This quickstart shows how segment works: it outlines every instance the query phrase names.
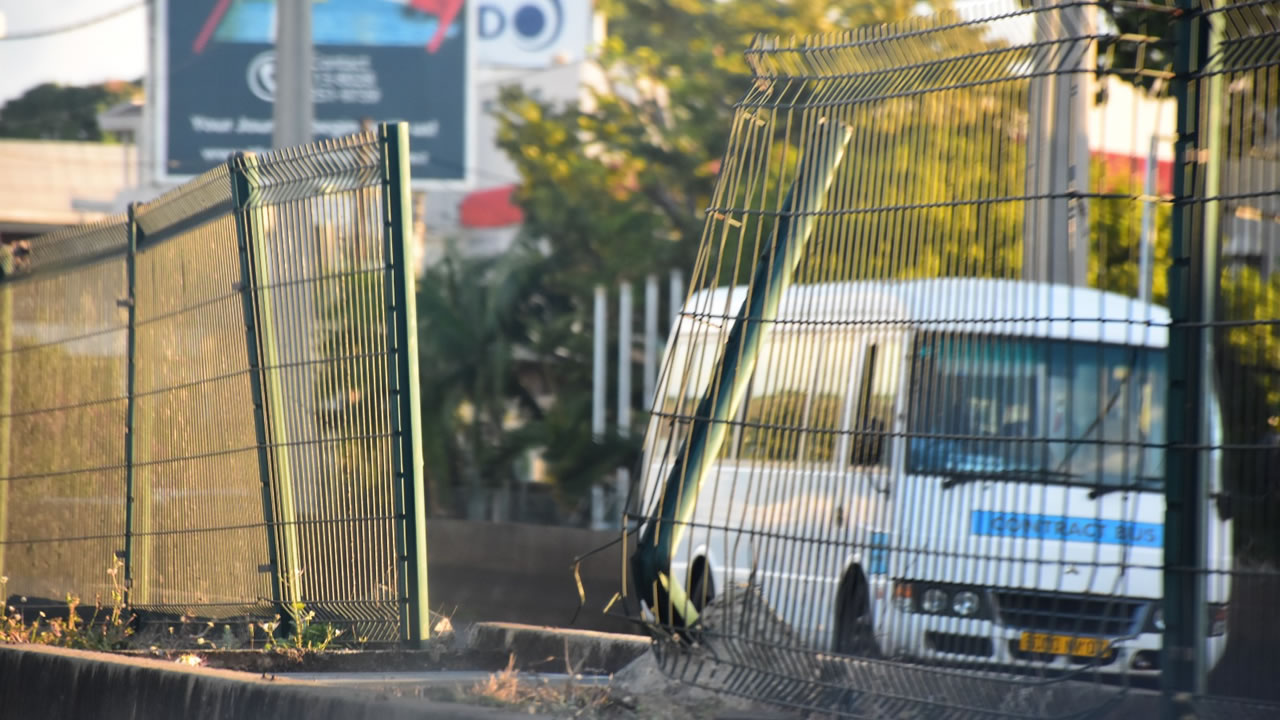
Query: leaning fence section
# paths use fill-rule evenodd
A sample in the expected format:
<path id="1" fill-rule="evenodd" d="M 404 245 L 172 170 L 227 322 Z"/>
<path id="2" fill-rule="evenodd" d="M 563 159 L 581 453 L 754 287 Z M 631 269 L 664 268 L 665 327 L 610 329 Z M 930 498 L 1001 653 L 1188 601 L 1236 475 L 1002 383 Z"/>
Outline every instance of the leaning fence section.
<path id="1" fill-rule="evenodd" d="M 1273 264 L 1277 96 L 1277 18 L 1271 3 L 1135 5 L 1064 2 L 981 14 L 945 12 L 839 36 L 759 40 L 747 53 L 754 81 L 739 104 L 687 299 L 670 339 L 646 439 L 628 585 L 656 636 L 662 668 L 684 681 L 800 709 L 857 717 L 1265 716 L 1276 709 L 1274 621 L 1259 610 L 1275 606 L 1275 442 Z"/>
<path id="2" fill-rule="evenodd" d="M 214 169 L 150 204 L 134 208 L 134 252 L 130 255 L 133 305 L 132 422 L 126 442 L 131 453 L 128 562 L 132 604 L 139 608 L 211 618 L 245 615 L 270 617 L 279 610 L 273 601 L 272 562 L 266 535 L 272 530 L 265 508 L 253 414 L 254 366 L 250 364 L 250 329 L 244 309 L 245 279 L 241 269 L 231 174 L 226 166 Z"/>
<path id="3" fill-rule="evenodd" d="M 392 125 L 370 133 L 262 155 L 243 154 L 150 203 L 133 206 L 127 217 L 34 240 L 0 282 L 4 336 L 0 463 L 0 548 L 7 595 L 45 604 L 65 603 L 67 594 L 109 602 L 114 591 L 140 611 L 204 618 L 248 617 L 329 623 L 350 639 L 418 641 L 426 637 L 425 533 L 422 504 L 412 274 L 407 267 L 407 138 L 403 127 Z"/>

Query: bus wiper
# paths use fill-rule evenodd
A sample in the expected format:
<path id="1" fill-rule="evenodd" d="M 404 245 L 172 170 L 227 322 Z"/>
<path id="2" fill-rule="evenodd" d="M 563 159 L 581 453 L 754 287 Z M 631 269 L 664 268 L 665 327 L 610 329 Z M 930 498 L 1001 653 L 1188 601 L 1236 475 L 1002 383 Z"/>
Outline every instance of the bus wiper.
<path id="1" fill-rule="evenodd" d="M 1100 485 L 1090 490 L 1088 495 L 1089 499 L 1094 499 L 1118 491 L 1129 491 L 1140 490 L 1153 484 L 1157 484 L 1163 481 L 1163 477 L 1141 476 L 1135 482 L 1123 484 L 1111 485 Z"/>
<path id="2" fill-rule="evenodd" d="M 991 471 L 968 471 L 947 473 L 941 485 L 944 490 L 969 482 L 985 480 L 1041 481 L 1050 480 L 1067 480 L 1077 478 L 1078 474 L 1041 468 L 1037 469 L 1010 469 Z"/>

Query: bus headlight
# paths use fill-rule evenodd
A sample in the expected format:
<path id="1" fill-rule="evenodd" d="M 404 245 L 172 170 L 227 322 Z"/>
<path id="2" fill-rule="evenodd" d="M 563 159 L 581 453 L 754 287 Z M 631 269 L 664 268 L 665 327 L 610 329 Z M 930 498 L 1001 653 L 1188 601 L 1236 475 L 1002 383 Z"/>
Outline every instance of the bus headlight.
<path id="1" fill-rule="evenodd" d="M 952 611 L 957 615 L 963 617 L 970 617 L 976 614 L 980 607 L 980 599 L 977 594 L 971 591 L 966 590 L 956 593 L 953 599 L 952 606 Z"/>
<path id="2" fill-rule="evenodd" d="M 943 590 L 935 588 L 930 588 L 923 593 L 921 600 L 921 607 L 922 611 L 935 614 L 945 612 L 947 607 L 948 596 Z"/>

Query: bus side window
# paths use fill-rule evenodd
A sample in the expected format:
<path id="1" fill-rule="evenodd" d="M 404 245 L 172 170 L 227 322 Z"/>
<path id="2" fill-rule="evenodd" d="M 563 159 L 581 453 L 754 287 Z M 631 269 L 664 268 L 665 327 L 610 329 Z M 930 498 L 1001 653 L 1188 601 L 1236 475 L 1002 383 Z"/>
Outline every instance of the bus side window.
<path id="1" fill-rule="evenodd" d="M 891 430 L 894 399 L 896 393 L 898 370 L 895 363 L 896 352 L 893 342 L 883 343 L 873 343 L 867 346 L 863 364 L 853 416 L 850 461 L 854 465 L 881 465 L 887 458 L 884 451 L 887 434 Z"/>

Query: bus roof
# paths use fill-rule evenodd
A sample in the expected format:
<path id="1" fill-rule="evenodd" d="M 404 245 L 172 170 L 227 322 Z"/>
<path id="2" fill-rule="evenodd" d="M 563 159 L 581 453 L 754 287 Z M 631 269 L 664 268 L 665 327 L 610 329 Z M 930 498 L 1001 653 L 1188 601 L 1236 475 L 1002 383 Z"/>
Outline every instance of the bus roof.
<path id="1" fill-rule="evenodd" d="M 778 326 L 826 328 L 884 323 L 927 330 L 1022 336 L 1155 347 L 1166 347 L 1170 317 L 1166 308 L 1115 293 L 1090 288 L 1025 281 L 982 278 L 943 278 L 918 280 L 845 282 L 791 286 L 785 293 L 777 317 Z M 682 315 L 679 332 L 692 332 L 698 323 L 722 328 L 725 320 L 736 316 L 747 295 L 747 286 L 697 291 L 689 298 Z"/>

